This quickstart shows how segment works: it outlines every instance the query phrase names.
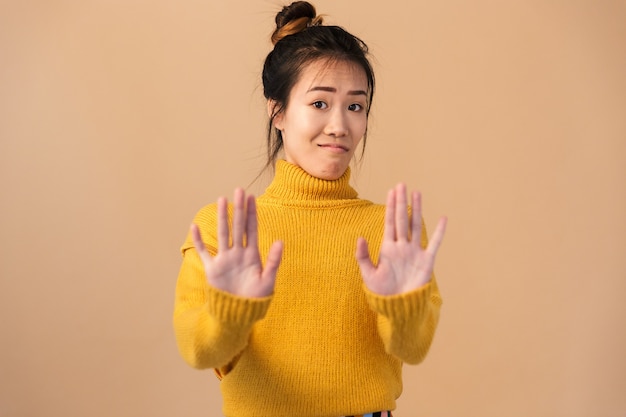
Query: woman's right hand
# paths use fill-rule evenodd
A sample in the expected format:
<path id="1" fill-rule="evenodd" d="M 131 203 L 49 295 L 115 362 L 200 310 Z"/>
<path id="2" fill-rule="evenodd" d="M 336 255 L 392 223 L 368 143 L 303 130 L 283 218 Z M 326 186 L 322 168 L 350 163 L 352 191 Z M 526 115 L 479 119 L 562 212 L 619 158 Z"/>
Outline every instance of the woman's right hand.
<path id="1" fill-rule="evenodd" d="M 222 197 L 217 200 L 218 228 L 218 251 L 215 258 L 208 252 L 202 240 L 198 226 L 192 223 L 191 234 L 194 245 L 203 263 L 208 284 L 218 289 L 242 297 L 263 297 L 271 295 L 273 291 L 277 272 L 281 260 L 283 247 L 280 241 L 274 242 L 269 250 L 265 266 L 262 265 L 258 249 L 256 204 L 254 196 L 250 195 L 246 197 L 242 188 L 235 189 L 233 206 L 234 210 L 232 229 L 232 246 L 230 242 L 230 234 L 228 224 L 227 199 Z"/>

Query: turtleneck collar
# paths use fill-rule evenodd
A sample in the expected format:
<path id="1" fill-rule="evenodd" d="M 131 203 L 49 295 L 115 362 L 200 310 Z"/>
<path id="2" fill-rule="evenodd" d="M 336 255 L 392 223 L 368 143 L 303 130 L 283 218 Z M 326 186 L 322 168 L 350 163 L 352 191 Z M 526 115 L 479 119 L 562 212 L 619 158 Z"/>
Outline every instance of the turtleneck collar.
<path id="1" fill-rule="evenodd" d="M 294 201 L 312 201 L 333 200 L 356 199 L 358 194 L 349 184 L 350 176 L 350 168 L 348 167 L 346 171 L 341 177 L 336 180 L 325 180 L 312 176 L 298 166 L 283 160 L 276 161 L 276 170 L 274 178 L 272 182 L 266 190 L 264 194 L 265 197 L 276 198 L 283 200 Z"/>

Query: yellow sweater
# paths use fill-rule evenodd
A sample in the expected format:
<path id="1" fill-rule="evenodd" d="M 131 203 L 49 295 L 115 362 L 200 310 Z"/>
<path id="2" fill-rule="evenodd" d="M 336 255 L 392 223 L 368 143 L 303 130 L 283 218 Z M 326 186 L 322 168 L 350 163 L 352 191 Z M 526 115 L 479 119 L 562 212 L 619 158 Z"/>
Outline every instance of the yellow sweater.
<path id="1" fill-rule="evenodd" d="M 367 239 L 373 260 L 377 259 L 383 233 L 385 207 L 357 198 L 357 193 L 349 184 L 349 170 L 337 181 L 319 180 L 298 167 L 278 160 L 274 181 L 257 200 L 261 260 L 265 262 L 268 249 L 275 240 L 284 241 L 284 250 L 273 296 L 251 299 L 234 296 L 211 287 L 207 284 L 202 265 L 189 236 L 182 247 L 183 261 L 177 284 L 174 317 L 175 332 L 180 352 L 189 365 L 198 368 L 214 368 L 221 381 L 225 415 L 231 417 L 315 417 L 351 415 L 393 409 L 402 389 L 401 371 L 402 363 L 419 363 L 425 356 L 431 344 L 438 320 L 441 300 L 434 277 L 428 285 L 409 293 L 392 296 L 379 296 L 365 289 L 355 257 L 356 242 L 359 235 Z M 195 218 L 210 252 L 216 254 L 216 204 L 203 207 Z M 424 231 L 422 241 L 427 243 Z"/>

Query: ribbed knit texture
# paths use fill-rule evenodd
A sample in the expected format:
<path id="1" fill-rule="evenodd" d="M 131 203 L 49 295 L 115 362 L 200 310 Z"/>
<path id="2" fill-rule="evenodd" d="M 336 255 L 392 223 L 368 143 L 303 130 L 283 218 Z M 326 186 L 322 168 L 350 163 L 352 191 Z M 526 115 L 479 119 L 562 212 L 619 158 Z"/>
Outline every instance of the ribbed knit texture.
<path id="1" fill-rule="evenodd" d="M 402 362 L 419 363 L 429 350 L 438 320 L 441 301 L 434 278 L 424 287 L 403 295 L 380 296 L 365 289 L 355 257 L 356 242 L 359 235 L 367 239 L 373 259 L 377 259 L 383 233 L 385 207 L 357 198 L 357 192 L 349 185 L 350 170 L 336 181 L 321 180 L 284 161 L 278 161 L 275 178 L 264 194 L 257 199 L 260 253 L 264 263 L 269 248 L 276 239 L 284 241 L 284 251 L 273 296 L 259 299 L 242 298 L 209 287 L 199 258 L 189 237 L 182 248 L 184 258 L 177 284 L 174 323 L 179 350 L 186 361 L 195 368 L 214 368 L 220 377 L 224 404 L 223 413 L 229 417 L 326 417 L 363 414 L 381 410 L 393 410 L 402 389 L 401 370 Z M 210 252 L 216 254 L 216 205 L 212 204 L 202 209 L 195 218 Z"/>

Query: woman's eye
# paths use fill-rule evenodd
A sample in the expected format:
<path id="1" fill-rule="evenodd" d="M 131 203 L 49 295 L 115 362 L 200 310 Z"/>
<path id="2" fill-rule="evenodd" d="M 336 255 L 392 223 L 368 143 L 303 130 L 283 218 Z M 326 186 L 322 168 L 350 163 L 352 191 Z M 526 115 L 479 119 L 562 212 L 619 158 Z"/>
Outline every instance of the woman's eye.
<path id="1" fill-rule="evenodd" d="M 328 106 L 327 105 L 325 102 L 321 101 L 317 101 L 313 103 L 313 106 L 318 109 L 324 109 Z"/>
<path id="2" fill-rule="evenodd" d="M 359 104 L 355 103 L 348 106 L 348 110 L 353 111 L 360 111 L 363 107 Z"/>

